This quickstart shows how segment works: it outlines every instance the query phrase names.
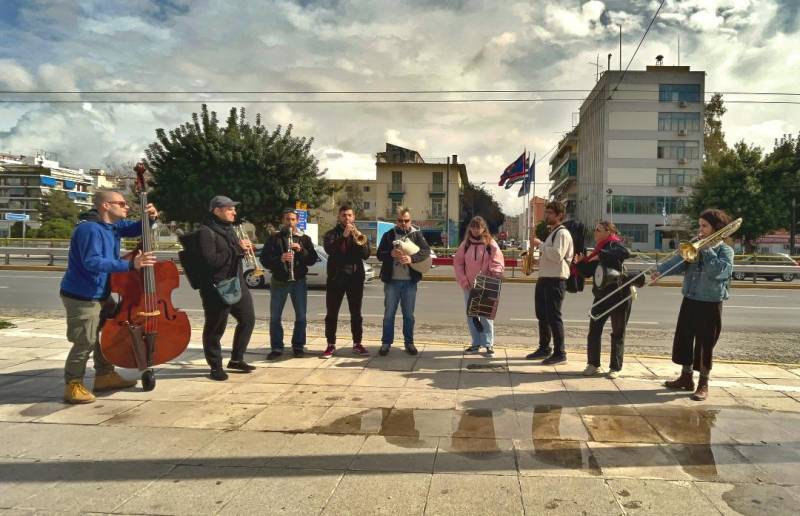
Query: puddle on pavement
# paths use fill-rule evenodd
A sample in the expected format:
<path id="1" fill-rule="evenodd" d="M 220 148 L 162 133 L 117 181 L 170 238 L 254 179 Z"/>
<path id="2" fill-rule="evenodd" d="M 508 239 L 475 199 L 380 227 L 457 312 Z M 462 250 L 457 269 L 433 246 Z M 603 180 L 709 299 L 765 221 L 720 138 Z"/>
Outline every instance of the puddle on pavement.
<path id="1" fill-rule="evenodd" d="M 770 516 L 777 514 L 789 514 L 796 513 L 797 509 L 796 501 L 782 487 L 760 484 L 734 484 L 734 488 L 722 494 L 722 500 L 735 512 L 749 516 L 759 515 Z"/>

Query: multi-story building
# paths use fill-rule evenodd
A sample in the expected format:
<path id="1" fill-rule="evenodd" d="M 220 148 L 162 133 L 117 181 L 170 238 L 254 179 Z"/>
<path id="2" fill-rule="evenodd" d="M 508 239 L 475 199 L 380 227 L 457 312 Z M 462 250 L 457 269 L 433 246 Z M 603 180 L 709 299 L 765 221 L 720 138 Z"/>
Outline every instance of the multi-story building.
<path id="1" fill-rule="evenodd" d="M 60 165 L 58 161 L 47 159 L 41 155 L 34 157 L 22 157 L 16 160 L 6 159 L 0 162 L 0 219 L 6 212 L 28 214 L 32 222 L 38 222 L 40 218 L 40 211 L 42 200 L 53 191 L 64 191 L 73 202 L 83 209 L 91 208 L 94 189 L 94 180 L 81 169 L 71 169 Z"/>
<path id="2" fill-rule="evenodd" d="M 647 66 L 645 71 L 629 71 L 622 77 L 623 71 L 608 71 L 604 73 L 580 108 L 578 132 L 577 218 L 589 226 L 602 219 L 612 220 L 633 247 L 644 250 L 665 248 L 669 239 L 674 239 L 688 229 L 688 222 L 681 214 L 694 183 L 700 175 L 703 155 L 704 71 L 690 71 L 689 66 Z"/>
<path id="3" fill-rule="evenodd" d="M 450 157 L 425 161 L 418 152 L 387 143 L 385 151 L 377 154 L 376 164 L 375 211 L 377 218 L 390 221 L 394 220 L 398 206 L 405 206 L 410 210 L 415 223 L 423 232 L 430 243 L 437 245 L 458 242 L 458 227 L 459 223 L 461 190 L 468 181 L 466 166 L 458 162 L 457 155 Z"/>
<path id="4" fill-rule="evenodd" d="M 550 199 L 559 200 L 566 203 L 567 217 L 574 218 L 576 213 L 577 197 L 578 151 L 578 131 L 576 127 L 564 136 L 559 143 L 549 162 L 550 166 L 549 178 L 552 183 L 549 192 Z"/>

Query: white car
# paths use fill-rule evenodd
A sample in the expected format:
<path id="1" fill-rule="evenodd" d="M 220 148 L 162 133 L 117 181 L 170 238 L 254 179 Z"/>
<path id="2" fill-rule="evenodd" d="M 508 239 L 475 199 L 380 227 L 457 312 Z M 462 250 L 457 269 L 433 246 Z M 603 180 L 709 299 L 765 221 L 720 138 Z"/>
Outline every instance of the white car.
<path id="1" fill-rule="evenodd" d="M 327 267 L 328 255 L 322 246 L 315 245 L 315 249 L 318 255 L 318 259 L 316 263 L 310 266 L 306 278 L 308 286 L 325 287 L 327 276 Z M 262 288 L 270 285 L 271 275 L 271 271 L 264 269 L 264 276 L 257 276 L 253 275 L 254 270 L 245 266 L 244 279 L 249 288 Z M 373 267 L 364 261 L 365 271 L 365 283 L 371 282 L 374 278 L 375 273 Z M 255 253 L 258 258 L 262 248 L 258 247 Z"/>

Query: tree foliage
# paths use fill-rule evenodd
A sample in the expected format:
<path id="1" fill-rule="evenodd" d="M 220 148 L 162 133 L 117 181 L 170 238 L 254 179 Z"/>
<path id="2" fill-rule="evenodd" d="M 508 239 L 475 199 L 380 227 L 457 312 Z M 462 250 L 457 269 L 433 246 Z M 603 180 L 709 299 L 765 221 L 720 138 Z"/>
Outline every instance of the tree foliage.
<path id="1" fill-rule="evenodd" d="M 69 220 L 63 219 L 52 219 L 43 223 L 41 227 L 37 229 L 35 234 L 36 238 L 68 239 L 70 238 L 75 224 Z"/>
<path id="2" fill-rule="evenodd" d="M 61 220 L 66 221 L 71 224 L 75 224 L 78 219 L 78 215 L 81 210 L 68 196 L 66 192 L 60 191 L 53 191 L 43 199 L 41 209 L 41 219 L 43 223 L 50 221 Z"/>
<path id="3" fill-rule="evenodd" d="M 725 108 L 721 94 L 715 93 L 705 106 L 704 111 L 704 158 L 706 163 L 712 163 L 717 162 L 728 148 L 724 138 L 724 133 L 722 130 L 722 116 L 727 112 L 727 108 Z"/>
<path id="4" fill-rule="evenodd" d="M 505 220 L 505 216 L 500 206 L 490 193 L 481 186 L 478 186 L 468 182 L 464 187 L 462 194 L 462 218 L 459 230 L 459 237 L 462 238 L 469 222 L 473 217 L 479 215 L 485 219 L 491 233 L 495 234 L 498 230 Z"/>
<path id="5" fill-rule="evenodd" d="M 252 125 L 247 121 L 244 108 L 232 108 L 224 125 L 220 124 L 215 112 L 202 105 L 201 112 L 192 114 L 192 121 L 168 131 L 159 128 L 156 132 L 157 140 L 146 149 L 147 163 L 152 175 L 150 198 L 164 214 L 167 220 L 186 222 L 199 222 L 207 213 L 209 200 L 216 195 L 225 195 L 242 202 L 239 208 L 240 216 L 254 223 L 261 234 L 267 223 L 278 223 L 283 208 L 295 206 L 296 201 L 306 202 L 314 208 L 331 193 L 316 159 L 311 153 L 312 138 L 293 136 L 291 124 L 285 130 L 280 126 L 271 131 L 262 125 L 259 114 Z"/>
<path id="6" fill-rule="evenodd" d="M 338 212 L 338 206 L 347 203 L 349 203 L 353 208 L 356 219 L 361 219 L 365 216 L 364 203 L 364 197 L 362 188 L 358 185 L 349 181 L 345 181 L 336 191 L 334 195 L 335 203 L 335 208 Z"/>

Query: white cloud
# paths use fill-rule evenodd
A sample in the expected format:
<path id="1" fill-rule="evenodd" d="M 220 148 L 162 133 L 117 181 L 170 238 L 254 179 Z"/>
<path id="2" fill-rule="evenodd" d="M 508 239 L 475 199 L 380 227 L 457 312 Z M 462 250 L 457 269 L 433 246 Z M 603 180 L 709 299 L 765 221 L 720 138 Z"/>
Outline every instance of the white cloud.
<path id="1" fill-rule="evenodd" d="M 3 70 L 0 74 L 0 84 L 11 90 L 31 90 L 34 86 L 34 80 L 31 74 L 23 67 L 18 64 L 15 60 L 7 59 L 0 59 L 0 70 Z"/>

